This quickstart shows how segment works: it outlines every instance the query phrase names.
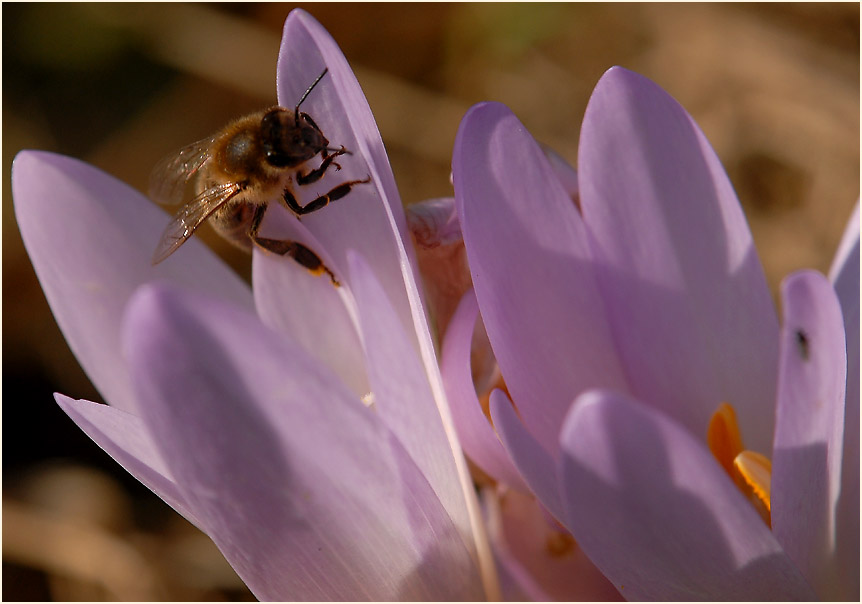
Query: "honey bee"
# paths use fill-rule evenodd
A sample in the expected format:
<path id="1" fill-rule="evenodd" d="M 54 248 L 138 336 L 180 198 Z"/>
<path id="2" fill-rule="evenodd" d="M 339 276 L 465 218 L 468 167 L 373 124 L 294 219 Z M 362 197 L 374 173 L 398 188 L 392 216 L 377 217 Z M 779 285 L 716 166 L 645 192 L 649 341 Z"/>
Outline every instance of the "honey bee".
<path id="1" fill-rule="evenodd" d="M 293 110 L 277 106 L 240 118 L 212 136 L 192 144 L 166 157 L 154 167 L 150 182 L 150 196 L 159 203 L 176 204 L 183 201 L 186 184 L 194 179 L 194 195 L 171 220 L 162 236 L 152 259 L 154 265 L 163 261 L 175 251 L 208 219 L 217 232 L 240 248 L 251 251 L 253 244 L 274 253 L 290 257 L 314 274 L 328 274 L 334 286 L 340 285 L 335 276 L 312 249 L 298 242 L 260 237 L 258 231 L 269 203 L 276 199 L 298 217 L 320 210 L 331 202 L 345 197 L 355 185 L 371 182 L 369 178 L 344 182 L 304 205 L 298 203 L 292 185 L 302 186 L 319 181 L 330 167 L 341 170 L 336 158 L 351 154 L 345 147 L 333 148 L 311 116 L 301 111 L 299 107 L 327 72 L 326 68 L 305 92 Z M 300 168 L 319 154 L 322 160 L 318 167 L 304 171 Z"/>

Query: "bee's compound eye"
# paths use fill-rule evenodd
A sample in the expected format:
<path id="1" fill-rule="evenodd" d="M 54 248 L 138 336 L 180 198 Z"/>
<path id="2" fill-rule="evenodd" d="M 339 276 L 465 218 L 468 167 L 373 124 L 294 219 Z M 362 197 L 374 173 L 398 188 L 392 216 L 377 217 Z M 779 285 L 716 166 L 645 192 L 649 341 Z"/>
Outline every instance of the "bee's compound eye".
<path id="1" fill-rule="evenodd" d="M 270 164 L 277 167 L 283 167 L 289 165 L 292 160 L 285 151 L 285 142 L 295 129 L 293 116 L 290 112 L 283 109 L 273 109 L 265 114 L 261 121 L 261 137 L 263 149 Z"/>
<path id="2" fill-rule="evenodd" d="M 263 140 L 268 142 L 280 140 L 284 134 L 284 125 L 283 121 L 286 112 L 281 109 L 273 109 L 265 114 L 261 121 L 261 132 Z"/>

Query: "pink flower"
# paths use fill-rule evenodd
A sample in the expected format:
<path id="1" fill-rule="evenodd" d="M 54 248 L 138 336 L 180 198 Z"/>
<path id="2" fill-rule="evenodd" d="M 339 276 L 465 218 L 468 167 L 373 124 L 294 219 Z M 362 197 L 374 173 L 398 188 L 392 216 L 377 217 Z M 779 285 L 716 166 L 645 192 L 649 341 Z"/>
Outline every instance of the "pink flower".
<path id="1" fill-rule="evenodd" d="M 335 42 L 311 16 L 296 9 L 286 20 L 278 67 L 278 103 L 291 107 L 326 66 L 330 71 L 303 105 L 333 143 L 349 148 L 335 182 L 371 176 L 371 184 L 354 187 L 349 196 L 300 221 L 273 203 L 262 225 L 262 234 L 301 241 L 319 253 L 344 286 L 335 289 L 327 278 L 314 277 L 293 261 L 254 250 L 251 289 L 194 237 L 166 261 L 153 268 L 149 259 L 169 218 L 141 194 L 80 161 L 44 152 L 24 150 L 14 161 L 12 181 L 16 215 L 30 257 L 55 316 L 74 353 L 110 406 L 56 394 L 57 402 L 85 432 L 124 467 L 211 538 L 258 598 L 280 600 L 476 600 L 494 596 L 495 582 L 471 484 L 446 411 L 442 385 L 413 272 L 412 251 L 404 245 L 405 218 L 383 144 L 359 85 Z"/>
<path id="2" fill-rule="evenodd" d="M 859 599 L 859 224 L 857 208 L 830 279 L 810 270 L 791 274 L 782 285 L 782 318 L 779 322 L 743 212 L 720 162 L 692 118 L 655 83 L 622 68 L 612 68 L 600 79 L 589 103 L 581 132 L 577 173 L 546 156 L 518 120 L 502 104 L 486 103 L 474 107 L 461 123 L 452 160 L 456 205 L 474 289 L 463 297 L 448 326 L 443 347 L 443 374 L 464 451 L 486 472 L 511 488 L 534 494 L 551 518 L 542 530 L 570 538 L 626 599 Z M 601 593 L 602 583 L 588 568 L 562 565 L 555 575 L 538 578 L 516 549 L 518 522 L 505 514 L 495 537 L 508 554 L 509 573 L 526 577 L 520 588 L 554 597 Z M 469 363 L 474 327 L 479 312 L 500 371 L 497 375 Z M 488 417 L 483 413 L 475 389 L 488 398 Z"/>

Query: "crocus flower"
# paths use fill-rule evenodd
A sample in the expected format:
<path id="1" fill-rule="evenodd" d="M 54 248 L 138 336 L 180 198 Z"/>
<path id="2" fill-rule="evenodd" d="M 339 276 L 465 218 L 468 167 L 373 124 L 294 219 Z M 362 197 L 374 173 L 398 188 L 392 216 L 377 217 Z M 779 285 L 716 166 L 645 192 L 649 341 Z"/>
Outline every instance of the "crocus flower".
<path id="1" fill-rule="evenodd" d="M 516 493 L 514 503 L 501 499 L 494 534 L 511 576 L 525 576 L 521 585 L 552 597 L 601 594 L 602 584 L 580 557 L 583 552 L 624 598 L 669 600 L 859 599 L 859 218 L 854 216 L 829 279 L 808 269 L 787 276 L 781 288 L 782 319 L 777 317 L 743 212 L 718 158 L 689 114 L 653 82 L 622 68 L 612 68 L 600 79 L 589 102 L 581 131 L 577 172 L 542 151 L 515 116 L 501 104 L 485 103 L 472 108 L 460 125 L 453 157 L 455 203 L 473 286 L 453 312 L 443 343 L 442 372 L 465 452 L 487 473 Z M 471 370 L 474 328 L 479 314 L 499 371 Z M 542 548 L 538 536 L 528 541 L 526 524 L 559 537 Z M 523 549 L 545 557 L 545 566 L 520 555 L 517 543 Z M 531 507 L 520 493 L 533 494 L 540 505 Z"/>
<path id="2" fill-rule="evenodd" d="M 340 289 L 290 260 L 254 250 L 251 289 L 194 237 L 166 261 L 153 268 L 149 260 L 169 217 L 139 193 L 83 162 L 46 152 L 22 151 L 13 164 L 12 183 L 16 214 L 24 242 L 54 314 L 73 351 L 109 406 L 56 394 L 58 405 L 104 450 L 187 519 L 209 535 L 257 598 L 281 600 L 478 600 L 494 596 L 495 581 L 472 487 L 446 410 L 441 380 L 413 273 L 414 260 L 404 241 L 406 222 L 380 135 L 357 81 L 333 39 L 307 14 L 297 9 L 286 20 L 278 64 L 278 102 L 292 108 L 311 81 L 328 67 L 328 74 L 303 105 L 333 143 L 350 149 L 332 183 L 371 176 L 371 184 L 354 187 L 349 196 L 300 222 L 275 203 L 268 210 L 260 234 L 301 241 L 316 251 L 339 278 Z"/>

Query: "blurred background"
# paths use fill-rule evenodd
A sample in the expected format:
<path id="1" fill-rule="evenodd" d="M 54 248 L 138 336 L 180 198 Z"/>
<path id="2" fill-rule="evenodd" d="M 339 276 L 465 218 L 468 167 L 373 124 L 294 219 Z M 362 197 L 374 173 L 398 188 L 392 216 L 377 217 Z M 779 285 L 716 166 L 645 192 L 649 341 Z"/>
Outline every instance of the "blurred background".
<path id="1" fill-rule="evenodd" d="M 213 132 L 234 117 L 275 103 L 275 69 L 282 25 L 293 4 L 7 4 L 2 5 L 3 95 L 2 299 L 3 321 L 3 600 L 248 600 L 251 596 L 209 540 L 128 475 L 73 425 L 52 401 L 55 390 L 77 398 L 101 400 L 71 354 L 52 317 L 21 242 L 13 212 L 9 176 L 13 156 L 23 148 L 47 149 L 85 159 L 144 192 L 151 167 L 162 155 Z M 449 158 L 459 120 L 471 103 L 493 99 L 508 104 L 535 136 L 575 163 L 580 123 L 592 87 L 608 67 L 619 64 L 649 76 L 683 104 L 703 128 L 729 173 L 748 217 L 773 293 L 786 273 L 804 266 L 826 271 L 859 192 L 859 4 L 324 4 L 303 5 L 334 35 L 354 69 L 378 121 L 405 204 L 451 194 Z M 200 234 L 247 278 L 251 262 L 206 229 Z"/>

